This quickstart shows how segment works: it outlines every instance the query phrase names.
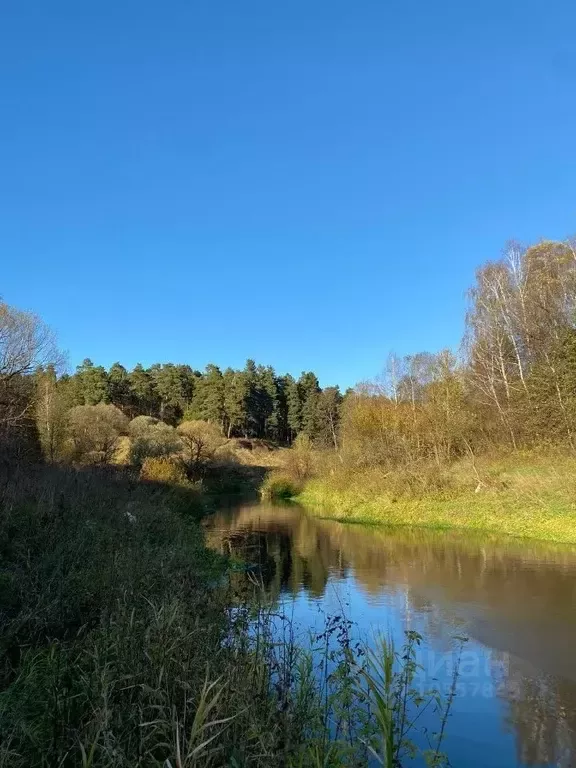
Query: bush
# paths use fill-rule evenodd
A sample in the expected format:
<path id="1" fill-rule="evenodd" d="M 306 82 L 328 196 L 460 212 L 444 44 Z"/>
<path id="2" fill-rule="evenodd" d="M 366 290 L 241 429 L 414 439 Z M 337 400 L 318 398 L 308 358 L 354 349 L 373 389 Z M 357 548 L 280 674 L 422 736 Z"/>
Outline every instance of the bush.
<path id="1" fill-rule="evenodd" d="M 312 442 L 306 434 L 302 433 L 296 437 L 291 448 L 282 455 L 282 463 L 286 476 L 292 478 L 299 484 L 310 478 L 313 473 L 314 452 Z"/>
<path id="2" fill-rule="evenodd" d="M 185 448 L 186 460 L 191 473 L 196 473 L 208 462 L 213 459 L 216 452 L 227 443 L 220 430 L 215 424 L 202 420 L 191 420 L 182 422 L 178 428 L 178 433 Z"/>
<path id="3" fill-rule="evenodd" d="M 72 459 L 86 463 L 105 463 L 110 461 L 113 457 L 117 447 L 119 438 L 128 428 L 128 419 L 119 409 L 112 405 L 100 403 L 95 405 L 76 406 L 69 411 L 67 429 L 67 435 L 71 445 Z"/>
<path id="4" fill-rule="evenodd" d="M 129 431 L 131 440 L 130 453 L 130 463 L 140 467 L 146 459 L 151 458 L 169 457 L 182 451 L 183 446 L 174 428 L 157 419 L 146 416 L 139 416 L 130 422 Z"/>
<path id="5" fill-rule="evenodd" d="M 290 499 L 302 492 L 305 483 L 313 476 L 315 458 L 312 443 L 308 436 L 304 434 L 298 435 L 290 449 L 282 451 L 279 468 L 269 473 L 266 477 L 260 489 L 262 497 L 268 499 Z"/>
<path id="6" fill-rule="evenodd" d="M 143 463 L 140 472 L 140 479 L 146 481 L 178 485 L 182 485 L 187 483 L 186 475 L 181 464 L 175 460 L 164 457 L 147 457 Z"/>
<path id="7" fill-rule="evenodd" d="M 160 420 L 154 417 L 143 415 L 139 415 L 130 421 L 129 426 L 129 435 L 134 438 L 144 435 L 149 428 L 160 423 Z"/>
<path id="8" fill-rule="evenodd" d="M 295 497 L 302 491 L 302 484 L 287 474 L 280 472 L 270 472 L 267 476 L 260 490 L 261 494 L 264 499 L 272 500 L 276 499 L 281 500 L 287 500 Z"/>

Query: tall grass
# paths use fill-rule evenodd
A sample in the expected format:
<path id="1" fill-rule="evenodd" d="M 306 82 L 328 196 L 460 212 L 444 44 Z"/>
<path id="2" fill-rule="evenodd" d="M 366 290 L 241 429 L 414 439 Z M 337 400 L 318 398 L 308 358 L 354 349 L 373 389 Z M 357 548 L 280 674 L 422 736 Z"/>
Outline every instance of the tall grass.
<path id="1" fill-rule="evenodd" d="M 123 471 L 20 466 L 0 476 L 0 593 L 2 609 L 0 632 L 0 765 L 12 768 L 87 767 L 107 768 L 217 766 L 359 766 L 386 754 L 384 732 L 375 713 L 381 691 L 374 675 L 381 661 L 369 661 L 361 646 L 354 647 L 341 619 L 329 621 L 325 631 L 306 649 L 297 642 L 290 622 L 271 605 L 263 605 L 256 586 L 253 593 L 237 595 L 227 583 L 224 560 L 206 550 L 197 521 L 204 503 L 196 488 L 143 483 Z M 385 686 L 408 690 L 405 656 L 387 647 L 383 662 L 395 667 Z M 399 724 L 399 699 L 390 704 L 397 766 L 409 736 Z"/>

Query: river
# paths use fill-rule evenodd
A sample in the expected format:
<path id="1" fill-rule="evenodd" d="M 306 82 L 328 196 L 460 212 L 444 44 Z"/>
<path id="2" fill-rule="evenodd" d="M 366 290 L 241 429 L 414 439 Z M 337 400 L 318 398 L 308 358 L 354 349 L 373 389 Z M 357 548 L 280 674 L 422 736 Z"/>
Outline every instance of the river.
<path id="1" fill-rule="evenodd" d="M 407 629 L 417 630 L 425 639 L 419 655 L 421 684 L 449 688 L 458 635 L 468 637 L 462 657 L 458 684 L 444 747 L 454 767 L 507 768 L 511 766 L 576 766 L 576 549 L 537 542 L 410 528 L 387 528 L 344 524 L 311 516 L 301 507 L 260 504 L 222 510 L 206 521 L 207 544 L 224 553 L 238 555 L 257 566 L 268 594 L 284 603 L 302 637 L 323 626 L 325 617 L 343 611 L 354 623 L 355 631 L 368 639 L 378 632 L 390 634 L 400 644 Z"/>

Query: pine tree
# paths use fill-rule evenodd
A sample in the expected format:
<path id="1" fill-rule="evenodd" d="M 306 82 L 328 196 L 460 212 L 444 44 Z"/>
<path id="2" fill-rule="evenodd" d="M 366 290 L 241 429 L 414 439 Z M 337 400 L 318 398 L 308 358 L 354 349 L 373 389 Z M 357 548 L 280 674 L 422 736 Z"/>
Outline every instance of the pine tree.
<path id="1" fill-rule="evenodd" d="M 150 372 L 159 401 L 159 418 L 163 421 L 174 423 L 180 420 L 185 407 L 191 400 L 193 388 L 192 381 L 193 374 L 189 366 L 179 366 L 169 363 L 164 365 L 156 364 L 151 367 Z"/>
<path id="2" fill-rule="evenodd" d="M 183 400 L 186 405 L 190 404 L 193 396 L 195 384 L 197 380 L 201 375 L 200 371 L 195 371 L 188 365 L 177 365 L 175 366 L 179 373 L 181 382 Z"/>
<path id="3" fill-rule="evenodd" d="M 316 413 L 320 389 L 317 377 L 313 372 L 303 372 L 298 382 L 298 388 L 302 405 L 301 418 L 302 431 L 312 439 L 314 438 L 316 429 Z"/>
<path id="4" fill-rule="evenodd" d="M 247 420 L 248 383 L 243 371 L 235 371 L 231 368 L 227 368 L 223 374 L 225 419 L 224 430 L 226 435 L 230 437 L 235 433 L 243 433 Z"/>
<path id="5" fill-rule="evenodd" d="M 280 406 L 278 387 L 277 379 L 273 368 L 270 366 L 260 369 L 261 399 L 262 429 L 264 437 L 274 441 L 278 441 L 280 437 L 279 431 L 281 422 L 279 410 Z"/>
<path id="6" fill-rule="evenodd" d="M 277 393 L 277 397 L 275 405 L 275 409 L 277 422 L 278 441 L 282 443 L 286 443 L 290 441 L 288 422 L 288 410 L 286 389 L 287 385 L 286 376 L 281 376 L 276 378 Z"/>
<path id="7" fill-rule="evenodd" d="M 115 362 L 110 368 L 108 375 L 109 396 L 110 402 L 124 412 L 129 410 L 131 403 L 130 379 L 127 370 L 119 362 Z"/>
<path id="8" fill-rule="evenodd" d="M 257 366 L 253 360 L 247 359 L 243 373 L 247 388 L 246 403 L 246 417 L 244 431 L 246 436 L 255 437 L 259 436 L 260 422 L 260 391 Z"/>
<path id="9" fill-rule="evenodd" d="M 293 441 L 300 431 L 302 427 L 302 406 L 298 384 L 289 373 L 284 378 L 285 386 L 284 386 L 286 398 L 287 416 L 287 423 L 289 434 L 289 442 Z"/>
<path id="10" fill-rule="evenodd" d="M 159 409 L 159 401 L 150 372 L 143 368 L 142 364 L 137 364 L 133 370 L 129 375 L 132 406 L 134 413 L 144 415 L 152 416 L 156 415 Z"/>
<path id="11" fill-rule="evenodd" d="M 190 406 L 185 411 L 185 420 L 194 420 L 198 419 L 208 421 L 218 425 L 223 430 L 226 422 L 226 414 L 224 404 L 224 381 L 222 373 L 216 364 L 208 364 L 204 375 L 196 381 L 195 391 Z"/>
<path id="12" fill-rule="evenodd" d="M 109 387 L 107 374 L 103 366 L 94 366 L 91 360 L 86 358 L 81 365 L 77 367 L 76 376 L 79 383 L 79 387 L 83 404 L 88 405 L 95 405 L 101 402 L 105 403 L 109 403 Z"/>

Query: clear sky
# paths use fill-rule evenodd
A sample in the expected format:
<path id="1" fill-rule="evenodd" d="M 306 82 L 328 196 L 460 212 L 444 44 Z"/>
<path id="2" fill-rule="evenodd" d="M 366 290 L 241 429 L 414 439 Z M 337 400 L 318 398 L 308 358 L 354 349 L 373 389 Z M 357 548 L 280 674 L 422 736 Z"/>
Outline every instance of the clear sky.
<path id="1" fill-rule="evenodd" d="M 347 385 L 378 373 L 389 350 L 404 353 L 456 345 L 461 334 L 466 291 L 480 262 L 497 257 L 507 239 L 561 238 L 576 232 L 576 3 L 537 0 L 345 0 L 81 0 L 4 0 L 0 7 L 0 293 L 8 303 L 36 311 L 54 327 L 73 367 L 87 355 L 99 364 L 166 361 L 241 366 L 248 356 L 283 371 L 316 370 L 322 383 Z"/>

